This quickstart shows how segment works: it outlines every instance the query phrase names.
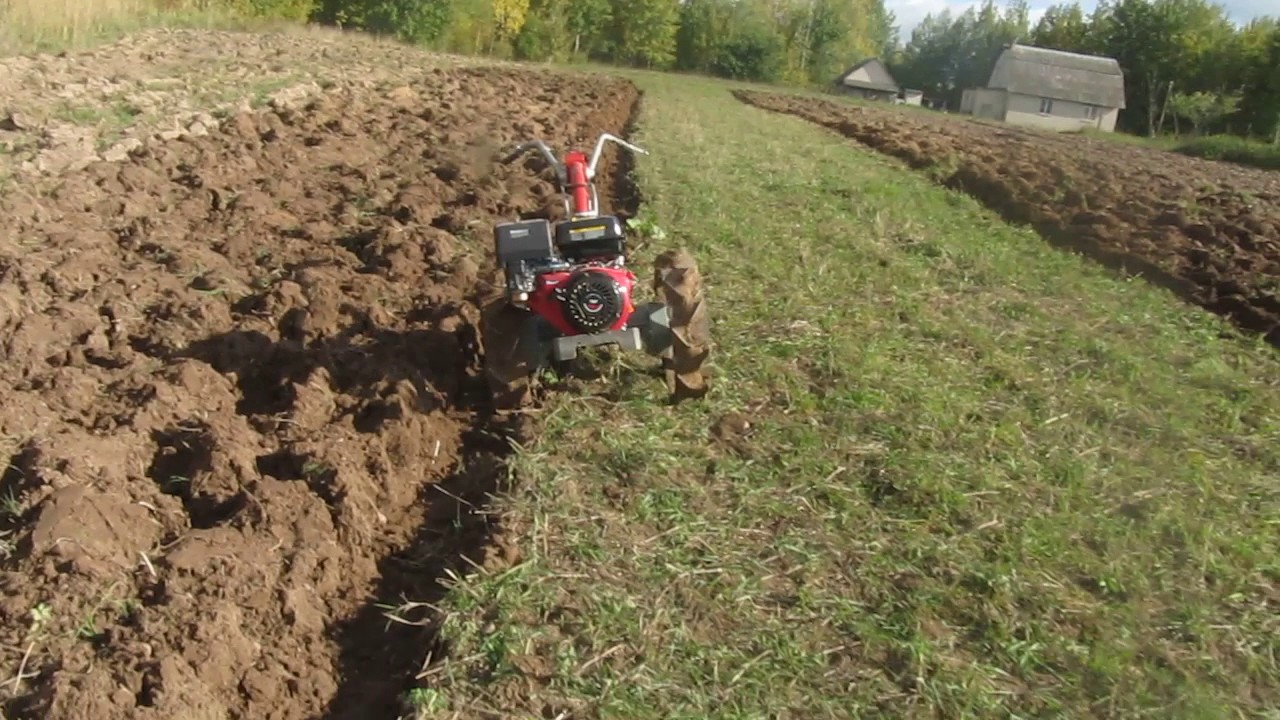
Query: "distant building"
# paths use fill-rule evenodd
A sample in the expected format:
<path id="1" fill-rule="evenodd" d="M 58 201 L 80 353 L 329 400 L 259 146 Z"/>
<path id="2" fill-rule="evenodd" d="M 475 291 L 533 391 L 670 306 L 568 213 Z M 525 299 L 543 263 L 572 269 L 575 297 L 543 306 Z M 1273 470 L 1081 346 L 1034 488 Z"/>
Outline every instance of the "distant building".
<path id="1" fill-rule="evenodd" d="M 838 90 L 842 93 L 873 100 L 892 102 L 899 97 L 901 90 L 895 80 L 881 61 L 877 58 L 870 58 L 854 65 L 839 76 L 835 83 Z"/>
<path id="2" fill-rule="evenodd" d="M 1004 49 L 995 64 L 986 87 L 963 90 L 960 111 L 978 117 L 1058 131 L 1076 131 L 1090 127 L 1110 133 L 1114 131 L 1119 111 L 1125 108 L 1124 76 L 1116 59 L 1013 44 Z"/>

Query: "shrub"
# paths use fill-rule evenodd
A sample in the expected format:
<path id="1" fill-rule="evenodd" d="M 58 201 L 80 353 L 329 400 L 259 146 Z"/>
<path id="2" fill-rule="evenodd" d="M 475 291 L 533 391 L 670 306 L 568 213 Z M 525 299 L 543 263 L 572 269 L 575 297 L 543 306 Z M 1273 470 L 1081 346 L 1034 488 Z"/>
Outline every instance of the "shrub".
<path id="1" fill-rule="evenodd" d="M 1174 148 L 1177 152 L 1187 155 L 1206 159 L 1227 161 L 1267 169 L 1280 170 L 1280 145 L 1276 145 L 1234 136 L 1220 135 L 1196 138 L 1180 143 Z"/>
<path id="2" fill-rule="evenodd" d="M 317 7 L 317 0 L 232 0 L 229 4 L 231 11 L 239 16 L 248 17 L 302 21 L 308 20 Z"/>

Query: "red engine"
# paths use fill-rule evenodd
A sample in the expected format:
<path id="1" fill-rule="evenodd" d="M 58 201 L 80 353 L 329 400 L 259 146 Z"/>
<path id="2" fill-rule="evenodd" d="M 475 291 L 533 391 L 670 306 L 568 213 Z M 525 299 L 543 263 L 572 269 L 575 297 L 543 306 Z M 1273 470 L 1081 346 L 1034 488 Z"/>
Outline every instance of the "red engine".
<path id="1" fill-rule="evenodd" d="M 622 329 L 635 309 L 632 297 L 636 278 L 633 273 L 622 267 L 588 265 L 543 273 L 537 276 L 534 289 L 527 301 L 527 306 L 563 335 L 592 334 Z"/>

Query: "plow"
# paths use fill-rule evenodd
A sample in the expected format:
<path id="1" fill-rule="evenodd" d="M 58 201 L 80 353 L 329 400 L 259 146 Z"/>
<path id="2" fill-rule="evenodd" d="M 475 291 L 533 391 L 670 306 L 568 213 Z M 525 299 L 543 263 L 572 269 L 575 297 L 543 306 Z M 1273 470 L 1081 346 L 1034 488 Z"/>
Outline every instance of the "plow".
<path id="1" fill-rule="evenodd" d="M 621 217 L 602 212 L 594 180 L 603 150 L 608 142 L 644 155 L 648 152 L 609 133 L 600 135 L 590 156 L 581 151 L 568 151 L 561 160 L 542 139 L 521 143 L 500 160 L 505 166 L 534 151 L 552 168 L 564 205 L 564 217 L 555 221 L 545 218 L 520 219 L 497 223 L 492 232 L 496 263 L 502 274 L 502 289 L 486 303 L 482 334 L 485 348 L 485 369 L 496 406 L 505 410 L 528 403 L 534 375 L 547 368 L 563 374 L 584 348 L 610 346 L 659 357 L 672 402 L 704 396 L 709 386 L 703 370 L 710 350 L 709 320 L 701 275 L 692 254 L 682 249 L 665 250 L 653 260 L 652 297 L 643 301 L 637 292 L 644 287 L 628 264 L 627 240 Z"/>

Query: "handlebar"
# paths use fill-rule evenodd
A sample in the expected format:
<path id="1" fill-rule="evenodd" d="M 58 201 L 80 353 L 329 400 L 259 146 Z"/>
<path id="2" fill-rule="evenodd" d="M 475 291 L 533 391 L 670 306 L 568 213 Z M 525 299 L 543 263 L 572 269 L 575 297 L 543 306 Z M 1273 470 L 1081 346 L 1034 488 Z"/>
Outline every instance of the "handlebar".
<path id="1" fill-rule="evenodd" d="M 547 163 L 554 168 L 563 185 L 566 180 L 566 172 L 563 164 L 549 147 L 542 140 L 532 140 L 519 145 L 501 160 L 502 164 L 508 164 L 530 150 L 537 149 Z M 597 166 L 606 142 L 613 142 L 640 154 L 649 155 L 647 151 L 608 133 L 604 133 L 598 139 L 587 167 L 587 179 L 594 179 Z"/>
<path id="2" fill-rule="evenodd" d="M 565 172 L 562 164 L 549 147 L 542 140 L 534 140 L 520 144 L 501 160 L 502 164 L 509 164 L 528 151 L 534 149 L 538 150 L 545 160 L 556 172 L 562 184 L 565 180 Z"/>
<path id="3" fill-rule="evenodd" d="M 588 178 L 594 178 L 597 164 L 601 156 L 604 145 L 607 141 L 611 141 L 639 154 L 648 155 L 647 151 L 608 133 L 604 133 L 599 138 L 588 166 Z"/>

